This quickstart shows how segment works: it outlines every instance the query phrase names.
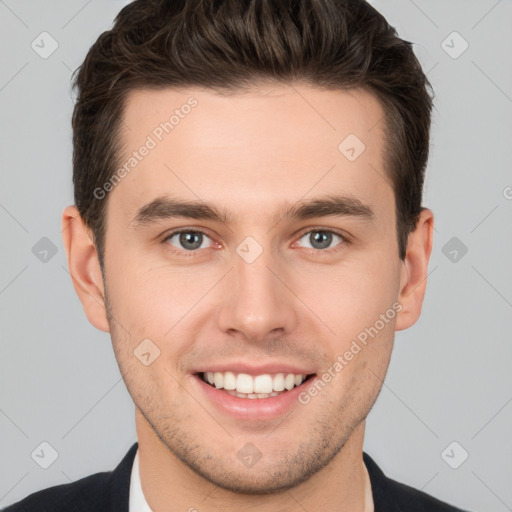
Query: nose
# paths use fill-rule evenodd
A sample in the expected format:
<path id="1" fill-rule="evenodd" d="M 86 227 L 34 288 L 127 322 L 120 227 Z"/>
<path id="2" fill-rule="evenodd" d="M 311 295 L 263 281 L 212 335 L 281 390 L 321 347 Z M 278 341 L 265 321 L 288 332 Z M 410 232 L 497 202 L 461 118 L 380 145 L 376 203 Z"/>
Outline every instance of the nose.
<path id="1" fill-rule="evenodd" d="M 277 265 L 269 250 L 264 250 L 255 261 L 249 262 L 235 252 L 233 259 L 234 267 L 224 282 L 223 297 L 217 311 L 217 318 L 218 328 L 228 334 L 240 337 L 252 342 L 262 341 L 271 336 L 282 336 L 293 331 L 297 327 L 300 301 L 293 292 L 293 285 L 290 286 L 291 277 L 287 277 L 288 272 L 281 266 Z"/>

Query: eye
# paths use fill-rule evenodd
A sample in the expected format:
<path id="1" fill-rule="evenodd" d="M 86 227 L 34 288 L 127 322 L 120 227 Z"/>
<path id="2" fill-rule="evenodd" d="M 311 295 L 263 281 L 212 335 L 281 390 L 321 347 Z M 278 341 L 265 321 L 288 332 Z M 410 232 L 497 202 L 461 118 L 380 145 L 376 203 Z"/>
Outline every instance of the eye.
<path id="1" fill-rule="evenodd" d="M 163 240 L 178 249 L 187 251 L 188 252 L 195 252 L 196 249 L 206 248 L 208 245 L 204 246 L 205 239 L 210 239 L 206 234 L 201 231 L 193 230 L 180 230 L 172 233 Z M 174 238 L 178 246 L 171 242 Z"/>
<path id="2" fill-rule="evenodd" d="M 208 241 L 213 242 L 211 238 L 205 233 L 199 230 L 184 229 L 171 232 L 162 242 L 168 243 L 179 251 L 192 253 L 200 249 L 208 248 Z M 329 249 L 334 240 L 339 239 L 337 246 L 341 246 L 349 243 L 349 240 L 340 234 L 332 230 L 322 229 L 313 229 L 303 234 L 299 240 L 306 238 L 307 243 L 311 244 L 308 248 L 318 251 L 326 252 L 325 249 Z M 334 251 L 341 249 L 341 247 L 334 247 Z"/>
<path id="3" fill-rule="evenodd" d="M 306 240 L 312 245 L 305 248 L 310 248 L 316 250 L 320 250 L 329 249 L 332 242 L 337 238 L 342 242 L 349 243 L 343 236 L 339 234 L 334 231 L 322 229 L 315 229 L 307 232 L 303 234 L 299 240 L 307 237 Z"/>

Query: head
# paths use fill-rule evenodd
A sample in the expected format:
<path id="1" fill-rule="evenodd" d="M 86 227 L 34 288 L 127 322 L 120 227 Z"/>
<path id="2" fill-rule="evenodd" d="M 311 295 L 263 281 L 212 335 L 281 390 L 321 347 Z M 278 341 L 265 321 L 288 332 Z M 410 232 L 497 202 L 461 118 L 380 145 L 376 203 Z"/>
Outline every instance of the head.
<path id="1" fill-rule="evenodd" d="M 75 205 L 64 210 L 64 238 L 71 275 L 89 320 L 99 329 L 110 332 L 116 357 L 142 423 L 181 461 L 198 474 L 224 488 L 246 492 L 264 492 L 291 487 L 315 474 L 337 456 L 362 424 L 379 394 L 389 361 L 395 332 L 413 325 L 421 312 L 432 240 L 433 214 L 421 205 L 424 174 L 428 156 L 431 101 L 428 82 L 408 42 L 401 40 L 382 16 L 364 1 L 306 0 L 291 2 L 137 0 L 121 10 L 112 29 L 102 34 L 90 50 L 75 79 L 78 95 L 73 117 Z M 314 375 L 317 391 L 304 391 L 287 419 L 239 419 L 223 412 L 205 396 L 197 375 L 201 371 L 232 364 L 264 365 L 285 363 Z M 250 442 L 264 455 L 253 468 L 242 465 L 239 450 Z M 150 364 L 142 363 L 139 352 L 150 352 Z"/>

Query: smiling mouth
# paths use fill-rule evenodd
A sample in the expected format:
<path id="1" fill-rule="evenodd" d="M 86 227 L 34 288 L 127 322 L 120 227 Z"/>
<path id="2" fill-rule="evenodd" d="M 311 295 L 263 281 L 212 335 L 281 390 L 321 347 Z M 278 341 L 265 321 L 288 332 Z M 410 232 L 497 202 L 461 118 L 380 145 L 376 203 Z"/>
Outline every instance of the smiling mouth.
<path id="1" fill-rule="evenodd" d="M 269 398 L 281 395 L 297 387 L 304 385 L 304 383 L 315 377 L 316 374 L 287 374 L 283 373 L 259 375 L 255 377 L 247 374 L 236 374 L 232 372 L 198 372 L 195 375 L 208 385 L 219 391 L 221 391 L 240 398 L 257 399 Z"/>

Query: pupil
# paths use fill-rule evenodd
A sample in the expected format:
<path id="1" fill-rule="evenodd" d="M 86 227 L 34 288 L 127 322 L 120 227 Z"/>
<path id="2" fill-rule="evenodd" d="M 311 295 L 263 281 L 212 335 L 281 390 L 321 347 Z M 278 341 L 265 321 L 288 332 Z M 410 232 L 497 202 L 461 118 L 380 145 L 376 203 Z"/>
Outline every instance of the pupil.
<path id="1" fill-rule="evenodd" d="M 324 248 L 329 247 L 332 235 L 331 233 L 327 233 L 322 231 L 319 231 L 315 232 L 310 235 L 310 239 L 313 245 L 318 242 L 320 243 L 320 247 L 316 247 L 319 248 Z"/>

